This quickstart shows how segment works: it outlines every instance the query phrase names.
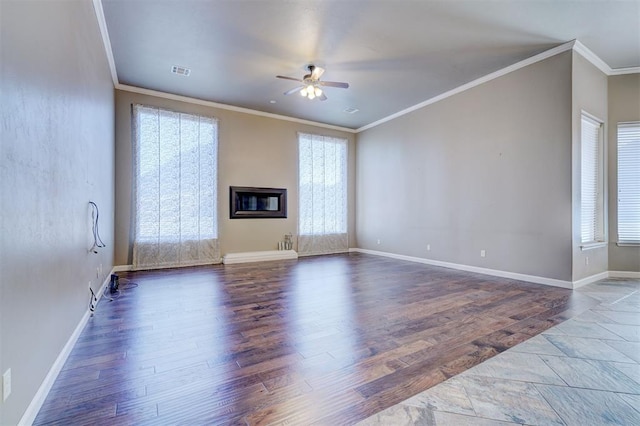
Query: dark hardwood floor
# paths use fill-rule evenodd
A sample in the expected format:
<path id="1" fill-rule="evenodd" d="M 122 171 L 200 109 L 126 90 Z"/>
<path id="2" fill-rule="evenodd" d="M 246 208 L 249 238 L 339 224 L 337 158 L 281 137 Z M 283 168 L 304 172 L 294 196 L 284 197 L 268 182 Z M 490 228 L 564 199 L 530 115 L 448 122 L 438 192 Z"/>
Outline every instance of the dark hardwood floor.
<path id="1" fill-rule="evenodd" d="M 112 301 L 103 298 L 79 339 L 40 412 L 34 424 L 251 424 L 352 424 L 449 378 L 595 305 L 592 298 L 567 290 L 361 254 L 308 257 L 301 260 L 178 269 L 120 274 L 139 286 L 123 285 L 122 296 Z"/>

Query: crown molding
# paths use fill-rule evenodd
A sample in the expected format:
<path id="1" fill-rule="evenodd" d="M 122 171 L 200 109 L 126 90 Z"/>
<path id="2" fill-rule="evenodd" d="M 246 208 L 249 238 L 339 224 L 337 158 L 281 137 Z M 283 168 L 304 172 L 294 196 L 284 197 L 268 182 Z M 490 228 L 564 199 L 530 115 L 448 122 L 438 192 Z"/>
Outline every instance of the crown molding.
<path id="1" fill-rule="evenodd" d="M 630 67 L 613 69 L 577 39 L 567 42 L 534 56 L 484 76 L 415 105 L 356 129 L 348 128 L 255 110 L 183 96 L 125 85 L 119 83 L 109 36 L 101 0 L 92 0 L 94 7 L 114 86 L 117 89 L 207 106 L 281 120 L 316 126 L 356 134 L 450 97 L 497 78 L 569 50 L 572 50 L 579 54 L 608 76 L 640 73 L 640 67 Z"/>
<path id="2" fill-rule="evenodd" d="M 569 50 L 572 50 L 579 54 L 608 76 L 640 73 L 640 67 L 634 67 L 614 69 L 610 68 L 605 62 L 589 49 L 576 39 L 568 42 L 512 65 L 477 79 L 432 98 L 410 107 L 391 115 L 356 129 L 356 133 L 369 129 L 434 103 L 438 102 L 454 95 L 465 91 L 499 77 L 522 68 L 544 60 Z"/>
<path id="3" fill-rule="evenodd" d="M 354 129 L 317 122 L 281 115 L 261 111 L 219 103 L 204 100 L 190 97 L 163 92 L 159 91 L 121 84 L 116 84 L 115 89 L 172 100 L 194 104 L 215 108 L 265 117 L 279 120 L 292 122 L 340 131 L 348 133 L 357 133 Z"/>
<path id="4" fill-rule="evenodd" d="M 101 0 L 92 0 L 106 55 L 115 89 L 153 96 L 189 103 L 254 115 L 303 124 L 340 131 L 352 134 L 356 132 L 354 129 L 281 115 L 219 103 L 178 95 L 143 88 L 120 84 L 117 74 L 111 45 Z"/>
<path id="5" fill-rule="evenodd" d="M 640 67 L 625 67 L 627 68 L 622 68 L 612 69 L 609 75 L 612 76 L 619 75 L 636 74 L 640 74 Z"/>
<path id="6" fill-rule="evenodd" d="M 607 75 L 611 75 L 612 69 L 601 59 L 594 53 L 584 45 L 578 40 L 574 40 L 573 50 L 578 53 L 605 74 Z"/>
<path id="7" fill-rule="evenodd" d="M 590 62 L 608 76 L 617 75 L 633 74 L 640 73 L 640 67 L 633 67 L 619 68 L 613 69 L 594 53 L 578 40 L 575 40 L 574 51 L 578 53 Z"/>
<path id="8" fill-rule="evenodd" d="M 358 133 L 374 127 L 414 111 L 475 87 L 525 67 L 544 60 L 556 55 L 573 49 L 574 45 L 574 41 L 570 41 L 504 68 L 484 76 L 427 100 L 369 124 L 355 130 Z"/>
<path id="9" fill-rule="evenodd" d="M 113 82 L 115 88 L 119 83 L 116 68 L 109 36 L 101 0 L 92 0 L 97 20 L 109 66 L 111 75 Z"/>

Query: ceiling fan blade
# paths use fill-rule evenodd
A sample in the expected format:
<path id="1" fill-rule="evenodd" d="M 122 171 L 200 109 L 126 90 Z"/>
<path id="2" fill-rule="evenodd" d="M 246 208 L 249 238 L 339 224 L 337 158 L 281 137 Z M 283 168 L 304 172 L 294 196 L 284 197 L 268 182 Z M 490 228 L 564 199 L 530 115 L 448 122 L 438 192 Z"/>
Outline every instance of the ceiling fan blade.
<path id="1" fill-rule="evenodd" d="M 323 93 L 317 98 L 321 101 L 323 101 L 327 100 L 327 98 L 325 94 Z"/>
<path id="2" fill-rule="evenodd" d="M 294 88 L 285 92 L 284 91 L 284 95 L 289 95 L 298 92 L 306 86 L 298 86 Z"/>
<path id="3" fill-rule="evenodd" d="M 322 75 L 325 71 L 323 68 L 317 66 L 313 66 L 313 69 L 311 73 L 311 79 L 314 80 L 318 80 Z"/>
<path id="4" fill-rule="evenodd" d="M 345 88 L 349 88 L 349 84 L 347 83 L 341 82 L 321 81 L 320 80 L 319 85 L 324 86 L 330 87 Z"/>
<path id="5" fill-rule="evenodd" d="M 302 80 L 297 78 L 290 77 L 277 75 L 276 78 L 291 80 L 295 81 L 302 82 Z"/>

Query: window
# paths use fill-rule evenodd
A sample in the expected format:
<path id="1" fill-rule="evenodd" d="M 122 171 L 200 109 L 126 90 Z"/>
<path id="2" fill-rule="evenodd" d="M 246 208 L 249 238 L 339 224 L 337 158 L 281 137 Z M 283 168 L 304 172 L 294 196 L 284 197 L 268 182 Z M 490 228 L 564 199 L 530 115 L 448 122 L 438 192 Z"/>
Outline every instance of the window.
<path id="1" fill-rule="evenodd" d="M 333 253 L 348 250 L 347 223 L 347 140 L 325 136 L 299 133 L 299 228 L 298 249 L 301 254 L 310 254 Z"/>
<path id="2" fill-rule="evenodd" d="M 640 122 L 618 124 L 617 141 L 618 164 L 617 166 L 618 188 L 618 243 L 640 244 Z"/>
<path id="3" fill-rule="evenodd" d="M 135 173 L 134 189 L 135 203 L 135 220 L 133 258 L 134 266 L 138 269 L 214 263 L 219 257 L 217 242 L 217 121 L 212 118 L 182 113 L 141 105 L 134 105 L 133 114 Z"/>
<path id="4" fill-rule="evenodd" d="M 602 123 L 595 120 L 583 113 L 581 121 L 581 243 L 586 244 L 604 242 L 604 159 Z"/>

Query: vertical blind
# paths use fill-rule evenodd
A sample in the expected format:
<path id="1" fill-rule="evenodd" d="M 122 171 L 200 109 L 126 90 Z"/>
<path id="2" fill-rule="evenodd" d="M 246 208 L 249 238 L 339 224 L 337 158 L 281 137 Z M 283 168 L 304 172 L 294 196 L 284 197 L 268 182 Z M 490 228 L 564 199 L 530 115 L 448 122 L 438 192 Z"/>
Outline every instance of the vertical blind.
<path id="1" fill-rule="evenodd" d="M 348 250 L 347 223 L 347 140 L 339 138 L 311 134 L 299 133 L 299 227 L 298 250 L 301 254 L 311 254 L 334 253 Z"/>
<path id="2" fill-rule="evenodd" d="M 603 154 L 601 124 L 587 116 L 582 115 L 581 124 L 581 236 L 581 243 L 588 243 L 604 241 L 604 235 L 603 164 Z"/>
<path id="3" fill-rule="evenodd" d="M 625 243 L 640 243 L 640 122 L 632 123 L 619 123 L 617 135 L 618 170 L 618 242 Z"/>
<path id="4" fill-rule="evenodd" d="M 136 269 L 182 266 L 212 263 L 219 259 L 217 233 L 217 119 L 140 105 L 133 105 L 134 157 L 135 176 L 134 180 L 135 218 L 133 262 Z"/>

